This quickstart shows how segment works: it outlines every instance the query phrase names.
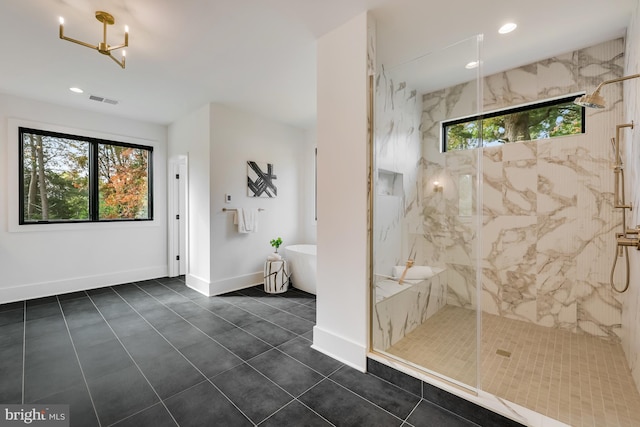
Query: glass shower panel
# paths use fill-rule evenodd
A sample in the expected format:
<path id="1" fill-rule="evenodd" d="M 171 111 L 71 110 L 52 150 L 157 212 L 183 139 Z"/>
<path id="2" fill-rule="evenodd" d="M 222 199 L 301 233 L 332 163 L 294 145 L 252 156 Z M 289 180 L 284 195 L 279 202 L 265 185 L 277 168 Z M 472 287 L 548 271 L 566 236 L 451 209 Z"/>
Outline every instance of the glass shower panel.
<path id="1" fill-rule="evenodd" d="M 478 265 L 479 230 L 482 224 L 479 187 L 481 183 L 481 148 L 448 152 L 442 150 L 442 122 L 479 114 L 481 94 L 479 69 L 464 66 L 473 62 L 479 65 L 480 35 L 398 65 L 383 65 L 376 76 L 374 122 L 374 180 L 371 347 L 374 352 L 462 386 L 473 388 L 478 387 Z"/>

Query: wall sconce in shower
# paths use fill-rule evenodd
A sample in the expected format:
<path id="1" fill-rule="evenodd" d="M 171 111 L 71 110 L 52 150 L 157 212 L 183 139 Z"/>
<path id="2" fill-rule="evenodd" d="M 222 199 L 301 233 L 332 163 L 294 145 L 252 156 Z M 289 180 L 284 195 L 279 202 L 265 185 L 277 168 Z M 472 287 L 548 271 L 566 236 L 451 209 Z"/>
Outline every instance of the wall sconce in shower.
<path id="1" fill-rule="evenodd" d="M 442 184 L 439 183 L 439 181 L 434 181 L 433 184 L 433 191 L 436 192 L 441 192 L 443 191 L 443 187 Z"/>
<path id="2" fill-rule="evenodd" d="M 122 68 L 125 69 L 126 51 L 122 50 L 122 58 L 120 61 L 112 55 L 112 51 L 127 47 L 128 47 L 128 27 L 125 25 L 124 43 L 116 46 L 110 46 L 107 42 L 107 25 L 113 25 L 115 21 L 114 17 L 109 13 L 102 11 L 95 11 L 95 18 L 103 24 L 103 40 L 96 45 L 93 45 L 64 35 L 64 19 L 60 16 L 59 38 L 65 40 L 96 50 L 102 54 L 108 56 Z"/>

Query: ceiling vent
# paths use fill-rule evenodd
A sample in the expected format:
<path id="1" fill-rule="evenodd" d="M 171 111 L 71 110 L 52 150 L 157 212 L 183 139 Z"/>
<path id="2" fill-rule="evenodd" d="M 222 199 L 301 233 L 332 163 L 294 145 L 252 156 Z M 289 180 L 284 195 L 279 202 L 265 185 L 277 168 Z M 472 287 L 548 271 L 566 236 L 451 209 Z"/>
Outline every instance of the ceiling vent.
<path id="1" fill-rule="evenodd" d="M 119 102 L 119 101 L 102 97 L 93 95 L 91 95 L 90 94 L 89 99 L 95 101 L 109 104 L 113 105 L 117 105 Z"/>

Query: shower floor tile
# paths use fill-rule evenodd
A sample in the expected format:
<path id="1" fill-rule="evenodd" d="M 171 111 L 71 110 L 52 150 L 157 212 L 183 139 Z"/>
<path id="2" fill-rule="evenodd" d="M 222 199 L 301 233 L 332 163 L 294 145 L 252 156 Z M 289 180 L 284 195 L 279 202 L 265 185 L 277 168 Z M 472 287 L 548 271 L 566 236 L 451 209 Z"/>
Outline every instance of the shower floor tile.
<path id="1" fill-rule="evenodd" d="M 576 427 L 629 426 L 640 426 L 640 394 L 636 388 L 620 344 L 608 342 L 598 338 L 540 326 L 482 313 L 481 368 L 480 389 Z M 453 306 L 447 306 L 390 348 L 386 352 L 469 385 L 476 386 L 476 312 Z"/>

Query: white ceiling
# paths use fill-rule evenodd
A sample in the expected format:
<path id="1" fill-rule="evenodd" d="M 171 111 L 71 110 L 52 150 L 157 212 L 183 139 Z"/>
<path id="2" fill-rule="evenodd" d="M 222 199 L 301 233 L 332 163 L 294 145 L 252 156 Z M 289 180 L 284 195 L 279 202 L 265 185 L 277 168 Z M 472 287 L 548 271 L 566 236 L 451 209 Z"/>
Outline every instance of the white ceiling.
<path id="1" fill-rule="evenodd" d="M 53 103 L 158 123 L 167 124 L 209 102 L 221 103 L 257 113 L 272 119 L 302 128 L 312 127 L 315 123 L 316 101 L 316 39 L 366 10 L 371 10 L 377 24 L 379 62 L 392 66 L 447 46 L 480 33 L 484 33 L 482 52 L 484 71 L 488 74 L 624 35 L 633 8 L 637 0 L 217 0 L 0 0 L 0 92 Z M 114 15 L 116 23 L 108 29 L 108 42 L 113 45 L 122 43 L 124 24 L 131 28 L 126 69 L 122 70 L 112 61 L 98 53 L 58 38 L 58 16 L 65 17 L 65 35 L 95 44 L 102 38 L 101 25 L 94 17 L 95 10 L 104 10 Z M 465 76 L 456 59 L 443 61 L 439 70 L 434 66 L 429 74 L 432 87 L 444 87 Z M 496 28 L 508 21 L 518 22 L 519 28 L 509 36 L 499 36 Z M 118 100 L 115 106 L 88 100 L 90 94 Z M 67 89 L 72 86 L 82 87 L 86 92 L 78 96 Z"/>

